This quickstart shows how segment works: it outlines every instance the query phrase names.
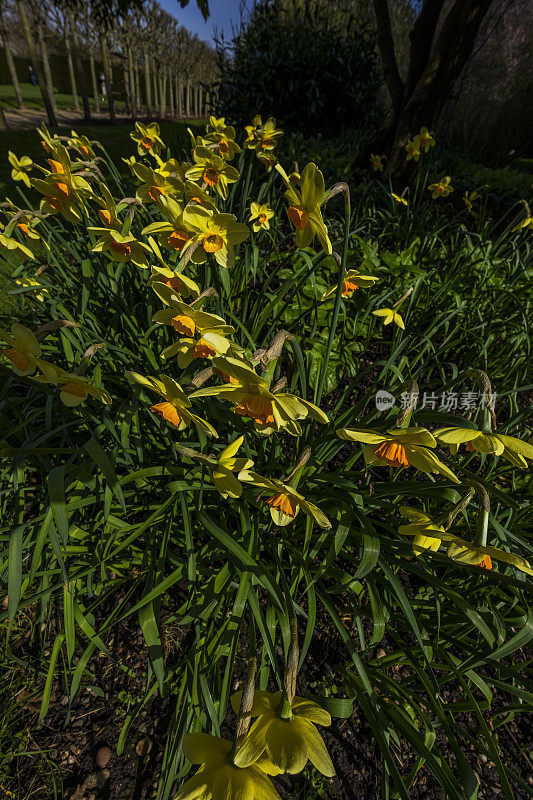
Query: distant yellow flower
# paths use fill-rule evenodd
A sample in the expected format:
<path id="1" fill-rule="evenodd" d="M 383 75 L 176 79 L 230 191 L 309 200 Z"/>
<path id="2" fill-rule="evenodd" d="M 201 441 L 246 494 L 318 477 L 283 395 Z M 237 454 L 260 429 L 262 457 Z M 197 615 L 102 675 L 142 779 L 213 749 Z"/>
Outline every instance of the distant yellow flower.
<path id="1" fill-rule="evenodd" d="M 384 317 L 383 324 L 386 325 L 393 323 L 397 325 L 400 328 L 404 330 L 405 326 L 403 319 L 399 313 L 390 308 L 384 308 L 377 310 L 373 311 L 372 314 L 379 317 Z"/>
<path id="2" fill-rule="evenodd" d="M 454 190 L 450 185 L 451 178 L 448 176 L 444 176 L 446 177 L 441 178 L 439 182 L 429 185 L 428 189 L 432 192 L 432 198 L 436 199 L 439 197 L 445 197 L 449 195 Z"/>
<path id="3" fill-rule="evenodd" d="M 27 156 L 22 156 L 19 160 L 10 150 L 8 154 L 8 159 L 12 167 L 11 178 L 16 181 L 21 181 L 25 184 L 27 188 L 30 188 L 30 181 L 28 173 L 30 172 L 33 166 L 33 160 Z"/>
<path id="4" fill-rule="evenodd" d="M 356 290 L 360 288 L 367 288 L 373 286 L 378 279 L 376 276 L 364 275 L 359 273 L 358 270 L 348 270 L 345 274 L 343 285 L 342 296 L 344 297 L 351 298 Z M 337 290 L 337 284 L 325 290 L 320 300 L 324 301 L 334 296 Z"/>
<path id="5" fill-rule="evenodd" d="M 8 262 L 10 256 L 14 255 L 19 262 L 24 262 L 27 258 L 34 259 L 34 255 L 31 249 L 14 238 L 5 234 L 4 232 L 0 232 L 0 253 L 7 257 Z"/>
<path id="6" fill-rule="evenodd" d="M 420 148 L 420 143 L 418 137 L 416 137 L 412 140 L 410 140 L 405 144 L 406 156 L 406 161 L 411 160 L 418 161 L 421 155 Z"/>
<path id="7" fill-rule="evenodd" d="M 193 764 L 201 766 L 194 776 L 188 779 L 175 796 L 173 800 L 282 800 L 266 775 L 278 775 L 282 771 L 275 767 L 258 753 L 253 753 L 252 762 L 237 766 L 232 756 L 233 746 L 231 742 L 214 736 L 202 733 L 190 733 L 185 735 L 182 746 L 183 754 Z"/>
<path id="8" fill-rule="evenodd" d="M 391 192 L 391 197 L 395 200 L 397 204 L 406 206 L 408 205 L 408 201 L 402 196 L 398 196 L 397 194 Z"/>
<path id="9" fill-rule="evenodd" d="M 164 144 L 160 136 L 160 129 L 158 124 L 154 122 L 147 125 L 137 122 L 135 124 L 135 130 L 130 133 L 130 137 L 137 142 L 137 146 L 138 154 L 142 156 L 149 154 L 154 155 L 159 155 Z"/>
<path id="10" fill-rule="evenodd" d="M 190 411 L 191 403 L 179 384 L 168 376 L 157 378 L 150 376 L 145 377 L 135 372 L 125 372 L 127 378 L 136 382 L 145 388 L 151 389 L 162 397 L 164 401 L 151 406 L 150 410 L 157 414 L 180 431 L 184 429 L 191 423 L 207 435 L 219 438 L 216 430 L 207 422 Z"/>
<path id="11" fill-rule="evenodd" d="M 155 203 L 161 196 L 172 197 L 180 200 L 184 191 L 184 182 L 180 175 L 175 173 L 169 172 L 164 165 L 154 169 L 144 164 L 135 162 L 131 167 L 132 172 L 143 184 L 136 190 L 136 197 L 145 204 Z"/>
<path id="12" fill-rule="evenodd" d="M 268 204 L 260 204 L 256 202 L 252 202 L 250 208 L 250 214 L 249 221 L 253 223 L 252 227 L 255 233 L 262 229 L 268 230 L 270 226 L 269 220 L 274 216 L 274 212 Z"/>
<path id="13" fill-rule="evenodd" d="M 196 147 L 193 152 L 193 156 L 195 164 L 188 169 L 186 173 L 186 177 L 207 186 L 225 200 L 228 195 L 228 186 L 238 180 L 239 174 L 237 170 L 226 163 L 222 158 L 206 148 L 202 147 Z"/>
<path id="14" fill-rule="evenodd" d="M 95 154 L 90 141 L 85 135 L 79 136 L 73 129 L 71 132 L 71 137 L 69 140 L 69 144 L 78 150 L 84 159 L 91 160 L 95 158 Z"/>
<path id="15" fill-rule="evenodd" d="M 307 500 L 292 487 L 278 480 L 267 478 L 245 469 L 240 476 L 241 481 L 252 484 L 254 487 L 261 488 L 272 494 L 266 501 L 273 521 L 277 526 L 285 526 L 293 522 L 300 510 L 316 522 L 323 528 L 331 529 L 331 523 L 319 508 Z"/>
<path id="16" fill-rule="evenodd" d="M 418 141 L 419 147 L 427 153 L 430 148 L 435 146 L 435 140 L 426 127 L 422 127 L 416 139 Z"/>
<path id="17" fill-rule="evenodd" d="M 518 230 L 529 229 L 533 229 L 533 216 L 527 216 L 512 229 L 512 233 Z"/>
<path id="18" fill-rule="evenodd" d="M 277 139 L 283 135 L 283 131 L 276 128 L 276 122 L 275 118 L 271 117 L 263 124 L 260 115 L 256 115 L 252 121 L 252 125 L 246 127 L 247 138 L 245 140 L 244 147 L 248 149 L 254 149 L 258 152 L 273 150 L 277 143 Z"/>
<path id="19" fill-rule="evenodd" d="M 17 285 L 31 289 L 31 293 L 41 302 L 43 302 L 45 298 L 45 294 L 49 294 L 49 290 L 42 286 L 40 281 L 34 278 L 30 277 L 22 277 L 14 280 L 17 284 Z"/>
<path id="20" fill-rule="evenodd" d="M 258 159 L 263 164 L 268 174 L 272 169 L 278 162 L 277 158 L 273 152 L 261 152 L 257 151 L 256 155 Z"/>
<path id="21" fill-rule="evenodd" d="M 384 168 L 382 161 L 382 156 L 373 154 L 370 157 L 370 161 L 372 169 L 376 171 L 382 172 Z"/>
<path id="22" fill-rule="evenodd" d="M 365 443 L 364 458 L 367 465 L 403 467 L 412 467 L 426 473 L 440 473 L 456 483 L 460 482 L 454 474 L 431 450 L 437 446 L 437 441 L 431 433 L 424 428 L 413 427 L 409 428 L 388 429 L 385 433 L 380 433 L 367 429 L 360 428 L 350 429 L 337 429 L 336 434 L 343 440 Z"/>
<path id="23" fill-rule="evenodd" d="M 309 760 L 319 772 L 328 777 L 333 777 L 336 771 L 322 739 L 315 726 L 318 725 L 328 726 L 332 723 L 330 714 L 317 704 L 304 698 L 295 696 L 291 704 L 283 702 L 283 694 L 279 691 L 275 693 L 255 691 L 251 715 L 257 717 L 236 755 L 235 764 L 246 763 L 262 747 L 267 758 L 279 769 L 290 774 L 301 773 Z M 238 692 L 230 698 L 234 710 L 238 709 L 242 693 Z"/>

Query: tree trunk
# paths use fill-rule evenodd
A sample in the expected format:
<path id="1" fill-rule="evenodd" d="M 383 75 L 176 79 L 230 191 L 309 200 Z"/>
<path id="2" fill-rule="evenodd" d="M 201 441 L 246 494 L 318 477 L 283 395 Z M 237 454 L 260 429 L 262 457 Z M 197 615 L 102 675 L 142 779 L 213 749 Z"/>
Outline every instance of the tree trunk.
<path id="1" fill-rule="evenodd" d="M 166 112 L 166 73 L 162 75 L 160 70 L 158 78 L 159 78 L 160 111 L 160 117 L 164 120 Z"/>
<path id="2" fill-rule="evenodd" d="M 47 91 L 55 114 L 57 114 L 57 106 L 55 97 L 53 81 L 48 54 L 48 49 L 42 25 L 39 20 L 35 20 L 37 29 L 37 33 L 40 47 L 44 75 Z"/>
<path id="3" fill-rule="evenodd" d="M 33 67 L 37 80 L 47 115 L 48 122 L 51 128 L 57 126 L 57 122 L 53 104 L 48 92 L 44 75 L 42 71 L 35 46 L 34 40 L 27 16 L 24 0 L 16 0 L 16 4 L 21 21 L 24 35 Z"/>
<path id="4" fill-rule="evenodd" d="M 152 57 L 151 61 L 153 82 L 154 94 L 154 98 L 153 102 L 154 106 L 154 109 L 158 109 L 160 105 L 159 99 L 158 84 L 158 75 L 156 63 L 154 58 Z"/>
<path id="5" fill-rule="evenodd" d="M 116 122 L 113 92 L 112 75 L 109 58 L 105 33 L 100 30 L 100 43 L 103 68 L 105 79 L 108 107 L 110 119 L 112 123 Z"/>
<path id="6" fill-rule="evenodd" d="M 151 82 L 151 78 L 150 61 L 147 49 L 145 49 L 144 54 L 145 91 L 146 95 L 146 114 L 147 118 L 152 118 L 152 101 Z"/>
<path id="7" fill-rule="evenodd" d="M 141 88 L 140 73 L 139 66 L 136 60 L 133 67 L 134 71 L 134 92 L 136 100 L 136 107 L 137 113 L 140 117 L 142 115 L 143 101 Z"/>
<path id="8" fill-rule="evenodd" d="M 135 80 L 133 61 L 133 57 L 132 53 L 131 46 L 128 46 L 128 67 L 129 83 L 130 95 L 131 111 L 132 119 L 135 120 L 137 112 L 136 107 Z"/>
<path id="9" fill-rule="evenodd" d="M 65 44 L 71 89 L 73 97 L 74 109 L 78 113 L 80 110 L 79 101 L 78 99 L 74 67 L 70 37 L 67 29 L 65 25 Z"/>
<path id="10" fill-rule="evenodd" d="M 7 130 L 9 129 L 9 127 L 3 106 L 0 102 L 0 129 Z"/>
<path id="11" fill-rule="evenodd" d="M 98 113 L 100 112 L 100 104 L 99 89 L 96 77 L 96 73 L 94 53 L 94 48 L 91 42 L 89 49 L 89 57 L 91 77 L 93 95 L 95 112 Z"/>
<path id="12" fill-rule="evenodd" d="M 186 87 L 186 95 L 185 102 L 186 106 L 185 109 L 186 117 L 191 117 L 191 89 L 190 82 L 191 81 L 187 80 Z"/>
<path id="13" fill-rule="evenodd" d="M 178 120 L 182 115 L 183 102 L 182 91 L 182 85 L 181 78 L 177 76 L 176 81 L 176 96 L 177 114 Z"/>
<path id="14" fill-rule="evenodd" d="M 171 118 L 174 119 L 175 117 L 174 91 L 174 83 L 172 77 L 172 73 L 170 67 L 168 69 L 168 75 L 169 97 L 169 109 Z"/>
<path id="15" fill-rule="evenodd" d="M 21 110 L 25 109 L 25 106 L 12 53 L 11 50 L 8 34 L 3 20 L 1 4 L 0 7 L 0 34 L 3 40 L 6 59 L 12 85 L 14 90 L 17 108 Z"/>
<path id="16" fill-rule="evenodd" d="M 81 92 L 84 117 L 84 121 L 88 123 L 91 121 L 91 113 L 87 86 L 79 42 L 76 27 L 76 23 L 72 9 L 69 7 L 68 16 L 70 29 L 72 37 L 72 41 L 74 46 L 74 56 Z"/>
<path id="17" fill-rule="evenodd" d="M 378 32 L 378 40 L 385 78 L 392 105 L 392 123 L 380 132 L 371 144 L 374 152 L 388 152 L 391 171 L 400 170 L 405 174 L 417 168 L 404 161 L 404 148 L 408 140 L 424 126 L 430 129 L 435 125 L 473 49 L 479 29 L 493 0 L 455 0 L 439 28 L 439 20 L 444 0 L 424 0 L 423 6 L 410 35 L 411 45 L 408 73 L 406 83 L 401 80 L 395 56 L 387 0 L 373 0 Z"/>

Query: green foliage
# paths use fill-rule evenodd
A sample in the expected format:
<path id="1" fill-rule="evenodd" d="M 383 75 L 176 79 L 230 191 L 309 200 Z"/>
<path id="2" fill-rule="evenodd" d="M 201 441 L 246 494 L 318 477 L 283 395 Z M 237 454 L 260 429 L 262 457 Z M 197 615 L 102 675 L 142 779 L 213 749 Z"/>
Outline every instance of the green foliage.
<path id="1" fill-rule="evenodd" d="M 491 493 L 487 544 L 530 558 L 531 475 L 488 453 L 438 454 L 460 476 L 461 484 L 407 470 L 364 466 L 360 447 L 342 442 L 334 432 L 340 427 L 392 428 L 401 410 L 401 395 L 410 381 L 439 398 L 444 391 L 470 389 L 464 372 L 472 367 L 488 372 L 497 392 L 498 432 L 527 439 L 531 305 L 527 270 L 532 262 L 528 231 L 511 232 L 516 219 L 505 221 L 493 237 L 466 214 L 430 201 L 423 177 L 406 208 L 395 203 L 384 185 L 369 179 L 356 190 L 351 211 L 338 196 L 323 207 L 336 257 L 294 247 L 277 171 L 266 174 L 252 152 L 244 151 L 224 210 L 246 222 L 251 201 L 268 202 L 276 212 L 269 229 L 250 234 L 230 271 L 212 261 L 186 264 L 177 252 L 166 257 L 173 270 L 213 289 L 201 310 L 221 316 L 236 329 L 233 338 L 249 359 L 282 329 L 293 336 L 261 372 L 274 382 L 286 377 L 286 390 L 312 402 L 324 377 L 324 402 L 331 424 L 302 420 L 302 436 L 260 436 L 218 396 L 194 397 L 194 411 L 215 425 L 220 439 L 210 440 L 192 425 L 179 432 L 149 410 L 154 394 L 125 380 L 124 371 L 173 376 L 186 391 L 200 370 L 197 360 L 183 369 L 158 354 L 176 340 L 175 332 L 152 321 L 162 304 L 147 284 L 148 272 L 93 249 L 97 206 L 89 203 L 83 222 L 73 225 L 56 215 L 43 218 L 38 227 L 50 247 L 38 255 L 43 301 L 15 280 L 35 276 L 34 262 L 9 262 L 10 286 L 21 313 L 3 313 L 2 328 L 24 315 L 28 327 L 63 322 L 40 334 L 44 360 L 86 375 L 113 398 L 109 407 L 91 398 L 73 409 L 61 404 L 56 387 L 13 375 L 3 359 L 0 393 L 1 505 L 0 574 L 9 588 L 9 607 L 0 613 L 10 646 L 5 665 L 13 682 L 32 676 L 45 719 L 54 685 L 71 701 L 88 686 L 101 690 L 93 663 L 99 652 L 107 654 L 109 637 L 127 622 L 140 630 L 148 656 L 144 694 L 121 693 L 116 702 L 122 753 L 142 709 L 157 692 L 173 702 L 157 799 L 166 800 L 189 767 L 179 749 L 186 731 L 205 729 L 217 734 L 227 717 L 232 679 L 252 645 L 259 658 L 259 687 L 279 688 L 290 641 L 290 618 L 299 620 L 302 677 L 310 660 L 319 665 L 327 641 L 333 650 L 326 673 L 310 695 L 334 716 L 349 718 L 353 707 L 367 720 L 380 753 L 384 796 L 407 799 L 422 767 L 452 800 L 472 800 L 479 786 L 469 756 L 471 744 L 495 763 L 505 800 L 529 791 L 526 781 L 498 753 L 497 727 L 531 707 L 532 687 L 525 670 L 525 649 L 533 636 L 525 575 L 502 563 L 491 571 L 451 561 L 445 549 L 415 557 L 410 539 L 398 533 L 399 506 L 409 502 L 434 515 L 448 513 L 475 480 Z M 332 521 L 332 529 L 319 528 L 302 513 L 287 527 L 274 526 L 262 493 L 243 483 L 243 497 L 222 499 L 210 478 L 210 462 L 190 458 L 190 449 L 219 457 L 223 447 L 242 434 L 242 453 L 265 476 L 294 483 Z M 122 212 L 122 232 L 139 236 L 146 225 L 162 221 L 160 207 L 132 202 L 136 187 L 103 151 L 97 164 Z M 483 424 L 483 410 L 416 408 L 410 425 Z M 378 277 L 376 286 L 321 302 L 325 290 L 340 280 L 341 268 Z M 473 541 L 483 509 L 477 497 L 455 522 L 463 538 Z M 372 312 L 405 296 L 401 309 L 407 330 L 383 325 Z M 39 655 L 30 660 L 17 630 L 30 611 Z M 312 798 L 326 795 L 325 780 L 311 773 L 297 796 Z M 380 412 L 373 399 L 380 388 L 392 393 L 394 406 Z M 176 655 L 169 658 L 166 639 L 176 630 L 185 632 Z M 36 207 L 37 197 L 24 188 L 15 190 L 26 208 Z M 176 144 L 163 155 L 181 160 L 188 154 Z M 152 242 L 151 263 L 160 263 Z"/>
<path id="2" fill-rule="evenodd" d="M 369 27 L 358 21 L 342 3 L 303 3 L 296 0 L 263 0 L 254 7 L 245 28 L 234 38 L 230 54 L 222 57 L 219 96 L 222 113 L 242 123 L 258 112 L 276 115 L 288 129 L 316 133 L 330 133 L 346 127 L 368 131 L 374 118 L 379 77 L 374 38 Z"/>

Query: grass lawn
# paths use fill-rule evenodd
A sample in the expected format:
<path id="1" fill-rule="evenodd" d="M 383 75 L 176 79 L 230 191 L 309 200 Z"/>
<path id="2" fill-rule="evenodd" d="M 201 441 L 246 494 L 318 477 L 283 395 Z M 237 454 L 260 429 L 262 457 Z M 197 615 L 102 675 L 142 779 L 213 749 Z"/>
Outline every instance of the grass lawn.
<path id="1" fill-rule="evenodd" d="M 23 98 L 25 104 L 28 109 L 32 109 L 39 110 L 43 108 L 43 104 L 39 88 L 34 86 L 29 82 L 20 84 Z M 0 100 L 3 106 L 9 110 L 16 110 L 17 106 L 13 86 L 10 84 L 0 85 Z M 73 94 L 56 93 L 55 96 L 57 105 L 59 109 L 74 109 Z"/>

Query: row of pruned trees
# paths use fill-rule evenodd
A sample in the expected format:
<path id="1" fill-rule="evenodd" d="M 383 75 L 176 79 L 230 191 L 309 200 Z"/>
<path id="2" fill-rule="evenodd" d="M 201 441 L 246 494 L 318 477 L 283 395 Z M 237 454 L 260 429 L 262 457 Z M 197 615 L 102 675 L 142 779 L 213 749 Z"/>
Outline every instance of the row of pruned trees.
<path id="1" fill-rule="evenodd" d="M 179 25 L 177 19 L 165 11 L 156 0 L 24 0 L 0 0 L 0 31 L 18 108 L 24 108 L 24 102 L 13 54 L 23 48 L 31 61 L 42 97 L 50 125 L 56 125 L 57 107 L 50 58 L 50 52 L 65 54 L 75 111 L 83 111 L 85 121 L 90 121 L 92 110 L 99 112 L 105 105 L 112 121 L 116 119 L 116 99 L 118 93 L 125 98 L 126 112 L 133 116 L 197 116 L 204 113 L 209 91 L 215 81 L 216 60 L 214 52 L 208 45 Z"/>

